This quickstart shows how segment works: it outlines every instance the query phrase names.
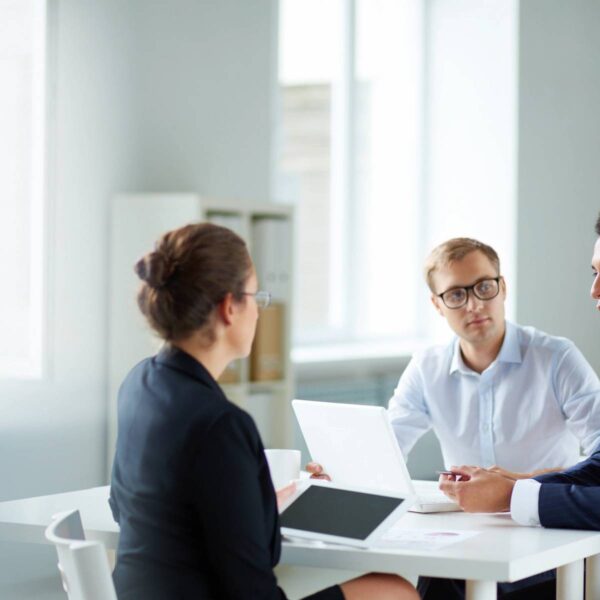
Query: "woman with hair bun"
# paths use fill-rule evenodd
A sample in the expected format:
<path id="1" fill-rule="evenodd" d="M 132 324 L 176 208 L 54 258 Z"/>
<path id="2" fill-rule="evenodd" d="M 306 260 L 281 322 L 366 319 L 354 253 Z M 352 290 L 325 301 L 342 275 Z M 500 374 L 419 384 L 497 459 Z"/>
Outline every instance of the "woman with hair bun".
<path id="1" fill-rule="evenodd" d="M 216 380 L 232 360 L 249 355 L 260 307 L 268 304 L 269 295 L 258 290 L 256 273 L 243 240 L 228 229 L 207 223 L 189 225 L 163 235 L 153 251 L 141 259 L 134 268 L 142 282 L 137 302 L 148 323 L 165 343 L 160 353 L 137 364 L 123 381 L 118 398 L 118 436 L 112 476 L 110 505 L 121 530 L 114 578 L 119 600 L 218 600 L 286 599 L 273 573 L 281 548 L 276 497 L 259 434 L 251 416 L 227 400 Z M 358 600 L 419 599 L 414 588 L 399 576 L 371 574 L 313 594 L 310 599 Z"/>

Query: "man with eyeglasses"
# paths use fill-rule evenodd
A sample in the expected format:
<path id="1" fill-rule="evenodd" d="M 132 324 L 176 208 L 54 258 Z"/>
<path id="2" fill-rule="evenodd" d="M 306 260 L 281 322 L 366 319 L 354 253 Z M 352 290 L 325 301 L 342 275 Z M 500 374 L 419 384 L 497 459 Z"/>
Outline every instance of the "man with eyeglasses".
<path id="1" fill-rule="evenodd" d="M 425 275 L 434 307 L 457 335 L 449 345 L 429 348 L 415 355 L 403 373 L 389 405 L 389 415 L 400 446 L 405 456 L 424 433 L 432 427 L 440 442 L 446 468 L 456 465 L 482 465 L 480 471 L 505 483 L 559 470 L 578 463 L 581 451 L 590 454 L 600 442 L 600 382 L 591 367 L 573 343 L 566 339 L 549 335 L 532 327 L 523 327 L 505 320 L 506 283 L 500 272 L 500 259 L 492 247 L 470 238 L 454 238 L 436 247 L 425 262 Z M 530 597 L 553 598 L 555 591 L 554 572 L 548 572 L 516 583 L 498 585 L 502 600 L 519 600 Z M 420 578 L 419 591 L 425 600 L 449 600 L 464 598 L 464 581 Z M 479 500 L 486 497 L 485 490 L 479 489 Z M 460 505 L 468 510 L 470 506 L 466 501 Z"/>
<path id="2" fill-rule="evenodd" d="M 600 443 L 600 381 L 579 350 L 567 339 L 549 335 L 532 327 L 523 327 L 505 320 L 506 281 L 501 277 L 499 256 L 490 246 L 469 238 L 454 238 L 435 248 L 426 261 L 425 276 L 434 306 L 457 336 L 449 345 L 429 348 L 415 355 L 403 373 L 389 405 L 389 416 L 404 457 L 424 433 L 433 428 L 440 442 L 446 468 L 455 470 L 454 465 L 480 465 L 484 468 L 463 467 L 457 471 L 472 479 L 464 483 L 442 475 L 440 487 L 466 510 L 473 512 L 507 510 L 512 489 L 523 486 L 529 512 L 537 507 L 530 477 L 538 474 L 540 480 L 558 478 L 564 484 L 570 480 L 555 472 L 580 461 L 580 450 L 589 455 Z M 555 597 L 554 572 L 548 572 L 511 584 L 499 584 L 499 597 L 505 600 L 551 599 Z M 423 600 L 455 600 L 464 598 L 464 582 L 421 577 L 418 588 Z M 540 519 L 544 526 L 564 526 L 562 518 L 572 523 L 571 527 L 585 527 L 593 511 L 571 521 L 569 515 L 578 501 L 577 494 L 572 495 L 570 504 L 556 502 L 553 507 L 542 509 L 543 493 L 540 497 Z M 594 501 L 600 502 L 600 454 L 600 450 L 580 465 L 594 464 L 598 494 Z M 309 463 L 306 468 L 316 477 L 327 477 L 321 464 Z M 570 486 L 564 485 L 551 492 L 558 497 L 568 495 Z M 595 293 L 600 305 L 600 277 L 596 276 Z M 598 241 L 595 267 L 600 270 L 600 245 Z M 600 512 L 594 511 L 595 528 L 600 529 Z M 520 522 L 534 523 L 527 512 Z M 600 237 L 600 218 L 596 230 Z"/>
<path id="3" fill-rule="evenodd" d="M 434 307 L 447 321 L 457 337 L 447 346 L 429 348 L 415 355 L 403 373 L 389 405 L 390 419 L 403 454 L 407 456 L 417 440 L 432 427 L 440 442 L 446 468 L 452 465 L 478 465 L 517 478 L 526 478 L 543 472 L 560 470 L 579 462 L 581 448 L 587 455 L 600 443 L 600 383 L 594 371 L 573 343 L 566 339 L 552 336 L 530 327 L 523 327 L 505 320 L 506 283 L 500 272 L 500 262 L 497 254 L 490 246 L 469 238 L 454 238 L 435 248 L 426 260 L 425 275 Z"/>
<path id="4" fill-rule="evenodd" d="M 600 530 L 600 446 L 587 460 L 562 473 L 550 473 L 531 479 L 516 481 L 501 475 L 476 467 L 451 467 L 456 475 L 441 477 L 440 488 L 459 503 L 463 509 L 469 512 L 497 512 L 510 510 L 512 518 L 524 525 L 539 525 L 556 528 Z M 592 269 L 593 281 L 590 294 L 596 302 L 596 308 L 600 311 L 600 214 L 594 227 L 597 237 L 592 258 Z"/>
<path id="5" fill-rule="evenodd" d="M 600 530 L 600 446 L 588 459 L 563 472 L 542 474 L 532 479 L 516 479 L 479 467 L 450 465 L 454 475 L 440 476 L 440 488 L 467 512 L 495 512 L 510 511 L 512 518 L 521 525 L 556 528 Z M 555 587 L 551 572 L 513 584 L 500 584 L 501 598 L 507 600 L 538 598 L 545 600 L 555 597 Z M 464 583 L 456 580 L 424 579 L 418 584 L 423 600 L 458 600 L 464 597 Z M 596 308 L 600 311 L 600 215 L 594 225 L 597 236 L 592 259 L 593 283 L 590 296 L 596 301 Z M 541 425 L 540 434 L 545 433 Z M 594 415 L 590 414 L 590 419 L 594 420 Z"/>

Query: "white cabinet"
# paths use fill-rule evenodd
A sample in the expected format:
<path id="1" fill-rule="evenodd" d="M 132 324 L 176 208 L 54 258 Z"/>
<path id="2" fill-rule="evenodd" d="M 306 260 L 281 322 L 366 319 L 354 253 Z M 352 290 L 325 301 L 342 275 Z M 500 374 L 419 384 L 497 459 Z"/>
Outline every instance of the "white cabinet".
<path id="1" fill-rule="evenodd" d="M 266 447 L 289 447 L 292 441 L 292 419 L 290 400 L 294 396 L 290 352 L 292 313 L 292 255 L 294 232 L 292 206 L 276 204 L 228 201 L 202 197 L 194 193 L 118 194 L 113 200 L 111 219 L 109 290 L 109 349 L 108 372 L 109 391 L 108 430 L 108 465 L 112 465 L 117 429 L 116 401 L 118 389 L 127 372 L 140 360 L 157 352 L 161 343 L 148 327 L 136 304 L 136 297 L 140 282 L 132 268 L 137 260 L 152 249 L 154 242 L 165 232 L 191 222 L 209 221 L 232 228 L 245 239 L 256 265 L 260 288 L 273 293 L 273 304 L 260 315 L 252 357 L 233 363 L 224 373 L 221 383 L 228 398 L 248 411 L 255 419 Z"/>

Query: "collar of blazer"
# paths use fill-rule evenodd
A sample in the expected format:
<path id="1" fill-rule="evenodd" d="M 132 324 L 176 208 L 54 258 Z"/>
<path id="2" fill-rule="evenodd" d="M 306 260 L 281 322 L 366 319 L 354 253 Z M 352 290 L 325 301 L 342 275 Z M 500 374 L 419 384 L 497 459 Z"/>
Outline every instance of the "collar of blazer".
<path id="1" fill-rule="evenodd" d="M 193 357 L 182 350 L 169 344 L 164 344 L 155 359 L 159 363 L 179 371 L 201 382 L 224 398 L 224 394 L 219 385 L 205 367 Z"/>

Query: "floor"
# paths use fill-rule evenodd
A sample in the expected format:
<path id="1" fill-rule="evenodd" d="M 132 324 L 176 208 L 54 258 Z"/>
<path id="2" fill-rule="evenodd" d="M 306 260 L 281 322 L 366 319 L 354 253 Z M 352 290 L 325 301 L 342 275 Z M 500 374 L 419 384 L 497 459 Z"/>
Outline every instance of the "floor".
<path id="1" fill-rule="evenodd" d="M 0 543 L 0 600 L 66 600 L 66 595 L 63 590 L 56 565 L 56 556 L 54 547 L 40 544 L 6 543 Z"/>

